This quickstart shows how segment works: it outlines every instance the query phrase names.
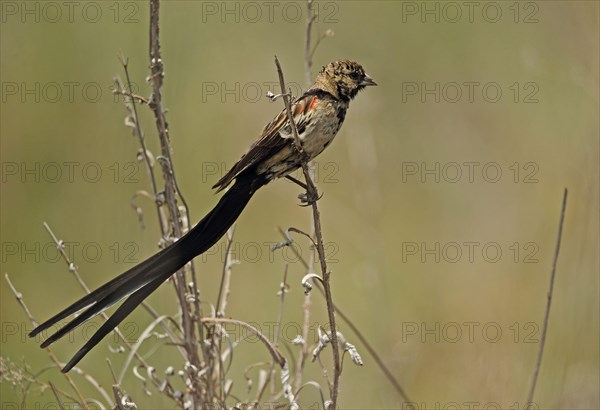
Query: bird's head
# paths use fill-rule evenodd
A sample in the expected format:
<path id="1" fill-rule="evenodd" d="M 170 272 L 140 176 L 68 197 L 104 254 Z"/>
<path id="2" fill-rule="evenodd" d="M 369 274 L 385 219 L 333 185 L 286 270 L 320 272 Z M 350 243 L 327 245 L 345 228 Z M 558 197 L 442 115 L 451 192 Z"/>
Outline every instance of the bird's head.
<path id="1" fill-rule="evenodd" d="M 349 100 L 355 97 L 358 92 L 368 86 L 378 85 L 370 76 L 366 74 L 362 66 L 356 62 L 348 60 L 339 60 L 331 63 L 323 67 L 316 78 L 313 88 L 318 88 L 328 92 L 338 98 Z"/>

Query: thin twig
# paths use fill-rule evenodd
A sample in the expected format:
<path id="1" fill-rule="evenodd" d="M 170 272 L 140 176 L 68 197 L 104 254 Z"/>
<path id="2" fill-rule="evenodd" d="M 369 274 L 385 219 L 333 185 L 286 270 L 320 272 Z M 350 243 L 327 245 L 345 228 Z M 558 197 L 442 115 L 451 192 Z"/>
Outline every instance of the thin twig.
<path id="1" fill-rule="evenodd" d="M 65 410 L 65 405 L 60 396 L 58 391 L 52 382 L 49 381 L 48 383 L 54 395 L 61 410 Z"/>
<path id="2" fill-rule="evenodd" d="M 218 318 L 224 316 L 230 291 L 230 281 L 233 262 L 231 249 L 233 244 L 233 238 L 235 230 L 235 225 L 228 229 L 226 236 L 226 247 L 225 260 L 223 266 L 222 274 L 217 301 L 215 306 L 216 310 L 215 314 Z"/>
<path id="3" fill-rule="evenodd" d="M 280 332 L 283 315 L 284 306 L 285 300 L 285 295 L 288 291 L 287 277 L 288 273 L 288 264 L 286 264 L 284 270 L 283 278 L 280 284 L 280 288 L 278 294 L 280 300 L 279 307 L 278 316 L 275 324 L 274 331 L 273 344 L 277 349 L 279 346 Z M 255 401 L 259 403 L 266 388 L 269 383 L 274 381 L 273 374 L 274 376 L 274 371 L 275 363 L 271 363 L 270 369 L 269 369 L 267 377 L 257 394 Z"/>
<path id="4" fill-rule="evenodd" d="M 309 348 L 308 337 L 310 329 L 310 308 L 312 304 L 311 299 L 312 297 L 310 292 L 305 292 L 303 307 L 303 313 L 302 340 L 301 349 L 296 367 L 296 374 L 294 380 L 296 392 L 301 389 L 304 366 L 309 353 Z M 312 7 L 313 1 L 307 0 L 307 15 L 305 37 L 304 62 L 305 81 L 307 89 L 311 86 L 311 79 L 312 57 L 318 45 L 318 41 L 311 53 L 311 42 L 312 26 L 315 19 L 315 15 Z M 310 246 L 309 262 L 307 268 L 307 273 L 314 273 L 314 266 L 316 246 Z M 291 176 L 285 176 L 289 179 L 308 191 L 308 186 L 302 182 Z M 315 236 L 314 219 L 311 213 L 311 231 L 309 237 L 314 244 L 313 236 Z M 314 162 L 310 161 L 308 165 L 310 177 L 314 180 Z"/>
<path id="5" fill-rule="evenodd" d="M 119 386 L 116 384 L 112 386 L 112 388 L 115 400 L 115 409 L 118 410 L 125 410 L 121 403 L 122 397 L 121 399 L 121 394 Z"/>
<path id="6" fill-rule="evenodd" d="M 146 146 L 144 134 L 140 124 L 134 97 L 129 100 L 125 99 L 124 101 L 125 105 L 129 112 L 134 123 L 133 130 L 138 139 L 141 149 L 141 154 L 148 174 L 148 178 L 151 184 L 153 199 L 156 207 L 160 228 L 163 235 L 166 230 L 164 219 L 161 209 L 162 203 L 158 190 L 158 186 L 154 172 L 153 163 L 150 159 L 149 151 Z M 129 72 L 128 59 L 123 56 L 120 56 L 120 60 L 124 70 L 127 84 L 127 90 L 131 91 L 132 87 Z M 124 89 L 123 85 L 118 76 L 115 80 L 117 87 Z"/>
<path id="7" fill-rule="evenodd" d="M 65 251 L 62 240 L 59 240 L 55 234 L 46 222 L 42 224 L 56 245 L 62 259 L 64 260 L 68 267 L 69 272 L 73 274 L 76 280 L 85 293 L 89 294 L 90 290 L 78 271 L 77 265 L 71 260 Z M 130 350 L 132 346 L 117 326 L 114 330 L 121 342 Z M 161 326 L 167 333 L 174 343 L 178 343 L 179 341 L 166 323 L 161 322 Z M 146 302 L 142 302 L 142 306 L 156 319 L 158 315 Z M 142 365 L 147 368 L 149 365 L 142 356 L 136 353 L 136 357 L 140 363 Z M 101 312 L 100 316 L 102 317 L 104 321 L 108 320 L 108 316 L 105 312 Z"/>
<path id="8" fill-rule="evenodd" d="M 28 382 L 24 390 L 23 399 L 21 404 L 21 408 L 26 408 L 26 398 L 27 393 L 33 384 L 40 386 L 42 392 L 46 390 L 46 389 L 50 388 L 50 385 L 41 381 L 39 377 L 49 369 L 54 369 L 56 366 L 52 365 L 41 370 L 34 374 L 29 372 L 27 368 L 19 369 L 21 370 L 29 375 L 29 376 L 24 379 Z M 55 387 L 58 393 L 64 396 L 74 403 L 78 400 L 73 395 L 61 389 Z"/>
<path id="9" fill-rule="evenodd" d="M 216 317 L 224 317 L 230 291 L 230 285 L 233 261 L 231 249 L 233 244 L 233 240 L 235 229 L 235 225 L 227 229 L 226 238 L 226 251 L 218 294 L 214 312 Z M 214 327 L 210 331 L 211 348 L 218 349 L 218 353 L 212 356 L 219 358 L 218 362 L 219 366 L 219 374 L 221 382 L 219 391 L 222 401 L 225 395 L 224 388 L 224 377 L 223 364 L 221 350 L 222 332 Z M 210 361 L 207 366 L 208 375 L 207 380 L 213 380 L 212 374 L 215 369 L 212 361 Z M 212 398 L 212 384 L 208 382 L 208 395 Z"/>
<path id="10" fill-rule="evenodd" d="M 305 77 L 305 81 L 308 87 L 311 85 L 311 70 L 312 64 L 311 41 L 311 37 L 312 25 L 315 19 L 315 15 L 312 7 L 313 3 L 313 0 L 307 0 L 307 18 L 306 23 L 305 42 L 304 57 Z"/>
<path id="11" fill-rule="evenodd" d="M 299 153 L 303 153 L 302 145 L 297 129 L 297 127 L 293 119 L 293 115 L 291 109 L 291 92 L 286 92 L 286 87 L 283 72 L 279 61 L 276 55 L 275 57 L 275 62 L 279 79 L 281 90 L 281 95 L 283 99 L 287 116 L 290 123 L 291 128 L 295 146 Z"/>
<path id="12" fill-rule="evenodd" d="M 22 293 L 16 290 L 9 277 L 8 274 L 5 274 L 5 279 L 9 286 L 17 301 L 21 307 L 24 311 L 31 323 L 35 326 L 37 323 L 26 305 L 23 299 Z M 65 378 L 69 384 L 73 389 L 78 397 L 82 406 L 84 410 L 88 410 L 89 408 L 87 401 L 73 380 L 68 373 L 62 373 Z M 58 359 L 50 347 L 47 347 L 46 350 L 50 358 L 54 363 L 58 369 L 62 369 L 63 365 Z"/>
<path id="13" fill-rule="evenodd" d="M 156 325 L 163 321 L 166 317 L 166 314 L 156 319 L 145 328 L 138 338 L 135 344 L 131 347 L 131 351 L 125 360 L 120 373 L 117 379 L 117 385 L 120 385 L 123 381 L 127 370 L 134 356 L 138 354 L 138 351 L 145 340 L 149 338 L 152 334 L 151 333 Z M 145 367 L 148 368 L 148 366 Z"/>
<path id="14" fill-rule="evenodd" d="M 378 366 L 395 389 L 405 402 L 412 402 L 402 387 L 396 379 L 392 372 L 386 365 L 383 359 L 379 355 L 374 347 L 370 343 L 365 335 L 358 328 L 337 304 L 335 307 L 336 312 L 339 316 L 358 338 L 375 361 Z M 295 247 L 291 247 L 292 251 L 305 268 L 305 269 L 309 270 L 309 264 Z M 317 281 L 317 288 L 324 296 L 324 290 Z M 279 228 L 279 231 L 283 237 L 287 239 L 287 236 L 283 229 Z"/>
<path id="15" fill-rule="evenodd" d="M 228 323 L 238 325 L 243 327 L 250 331 L 258 337 L 260 341 L 264 344 L 274 360 L 278 364 L 283 368 L 287 362 L 284 357 L 279 351 L 259 330 L 247 323 L 240 320 L 224 318 L 205 317 L 200 320 L 204 323 Z"/>
<path id="16" fill-rule="evenodd" d="M 85 380 L 95 388 L 109 405 L 111 405 L 111 399 L 107 392 L 97 380 L 90 374 L 84 371 L 80 367 L 75 367 L 71 370 L 77 374 Z"/>
<path id="17" fill-rule="evenodd" d="M 331 340 L 333 351 L 333 374 L 333 384 L 330 389 L 331 393 L 332 408 L 337 409 L 337 398 L 339 389 L 340 367 L 340 359 L 338 347 L 337 329 L 335 319 L 335 309 L 332 298 L 332 294 L 330 284 L 330 273 L 327 269 L 320 218 L 320 213 L 317 204 L 318 192 L 310 175 L 306 161 L 302 161 L 302 168 L 307 186 L 308 186 L 307 197 L 312 206 L 315 234 L 317 241 L 317 251 L 321 267 L 324 288 L 331 335 Z M 302 152 L 301 144 L 291 110 L 290 96 L 285 94 L 285 83 L 283 73 L 278 59 L 275 56 L 275 63 L 277 68 L 281 90 L 283 97 L 289 122 L 297 149 Z"/>
<path id="18" fill-rule="evenodd" d="M 310 330 L 310 318 L 312 302 L 312 294 L 309 292 L 305 292 L 303 306 L 303 314 L 302 339 L 303 341 L 296 368 L 295 383 L 295 390 L 300 391 L 302 384 L 302 378 L 305 364 L 309 354 L 309 343 L 308 339 Z M 313 0 L 307 0 L 307 15 L 305 37 L 304 60 L 305 82 L 307 89 L 311 87 L 311 82 L 312 56 L 315 51 L 311 52 L 311 43 L 312 25 L 316 18 L 313 8 Z M 309 257 L 307 269 L 307 274 L 314 273 L 314 265 L 316 258 L 316 246 L 309 246 Z M 312 213 L 310 219 L 310 238 L 314 245 L 315 229 L 315 222 Z M 315 173 L 315 166 L 312 160 L 308 165 L 309 174 L 311 179 L 314 179 Z M 308 191 L 308 187 L 305 183 L 304 189 Z M 316 50 L 318 44 L 314 46 Z"/>
<path id="19" fill-rule="evenodd" d="M 279 348 L 279 342 L 281 329 L 281 325 L 283 318 L 284 307 L 285 301 L 285 296 L 288 291 L 287 277 L 288 273 L 288 264 L 286 264 L 284 270 L 283 278 L 280 287 L 278 294 L 280 298 L 279 308 L 278 315 L 274 330 L 275 333 L 273 342 L 275 347 Z M 274 381 L 273 377 L 274 369 L 274 363 L 271 367 L 270 378 Z"/>
<path id="20" fill-rule="evenodd" d="M 177 186 L 171 153 L 168 125 L 162 102 L 162 88 L 164 76 L 164 67 L 161 55 L 159 36 L 159 20 L 160 0 L 150 0 L 150 37 L 149 54 L 151 75 L 150 79 L 153 89 L 149 106 L 154 114 L 156 126 L 160 142 L 161 152 L 166 161 L 161 161 L 163 176 L 165 184 L 165 199 L 174 233 L 177 238 L 182 237 L 182 225 L 177 204 L 177 194 L 182 197 Z M 189 362 L 197 369 L 202 368 L 197 350 L 196 325 L 186 297 L 186 280 L 185 267 L 176 273 L 176 286 L 182 317 L 182 325 L 184 333 L 184 338 Z M 197 377 L 192 377 L 193 388 L 191 390 L 191 396 L 193 400 L 192 407 L 202 407 L 202 388 Z M 198 292 L 195 274 L 192 274 L 192 285 L 194 312 L 196 318 L 201 318 L 200 304 L 198 300 Z M 203 327 L 197 326 L 202 340 L 203 337 Z M 202 350 L 207 360 L 208 353 L 203 345 Z M 189 266 L 193 268 L 193 260 Z"/>
<path id="21" fill-rule="evenodd" d="M 285 300 L 285 295 L 288 291 L 287 277 L 288 273 L 288 264 L 285 264 L 283 279 L 280 285 L 280 289 L 278 295 L 280 298 L 280 302 L 279 306 L 278 317 L 276 322 L 274 338 L 274 346 L 278 347 L 280 335 L 280 330 L 283 317 L 284 304 Z"/>
<path id="22" fill-rule="evenodd" d="M 541 366 L 547 331 L 554 285 L 556 270 L 562 237 L 563 225 L 565 216 L 568 191 L 566 187 L 564 190 L 558 230 L 554 255 L 552 264 L 549 287 L 547 295 L 547 301 L 541 335 L 540 343 L 537 358 L 526 404 L 528 410 L 533 403 L 534 394 Z"/>
<path id="23" fill-rule="evenodd" d="M 141 104 L 148 104 L 149 102 L 146 98 L 129 91 L 124 90 L 123 88 L 119 87 L 119 89 L 116 89 L 112 90 L 113 94 L 117 95 L 121 95 L 121 96 L 136 100 Z"/>

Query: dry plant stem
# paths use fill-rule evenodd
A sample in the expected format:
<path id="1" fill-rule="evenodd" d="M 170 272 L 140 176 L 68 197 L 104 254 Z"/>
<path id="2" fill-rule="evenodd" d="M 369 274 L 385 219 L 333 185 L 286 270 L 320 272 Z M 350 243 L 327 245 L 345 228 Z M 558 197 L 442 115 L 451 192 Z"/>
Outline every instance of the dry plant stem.
<path id="1" fill-rule="evenodd" d="M 304 342 L 301 347 L 301 351 L 299 355 L 294 382 L 294 387 L 295 391 L 299 391 L 302 385 L 302 378 L 305 364 L 309 354 L 309 347 L 308 340 L 310 329 L 310 310 L 312 303 L 312 294 L 308 292 L 304 295 L 303 310 L 303 318 L 302 337 Z M 311 41 L 312 26 L 315 19 L 313 7 L 313 0 L 307 0 L 307 15 L 305 37 L 304 60 L 305 82 L 307 88 L 311 86 L 311 72 L 312 64 Z M 315 256 L 316 248 L 311 245 L 310 250 L 307 270 L 307 274 L 314 273 L 314 268 Z M 314 219 L 311 214 L 311 229 L 310 234 L 311 238 L 315 238 L 315 226 Z M 309 170 L 310 178 L 314 180 L 314 163 L 311 161 L 308 166 Z"/>
<path id="2" fill-rule="evenodd" d="M 33 379 L 29 381 L 26 391 L 28 392 L 32 384 L 39 385 L 42 391 L 52 387 L 50 387 L 51 382 L 45 383 L 38 379 L 38 374 L 34 374 L 36 375 L 32 375 Z M 69 400 L 76 403 L 77 399 L 74 396 L 61 389 L 55 388 L 58 393 L 69 399 Z M 26 409 L 26 401 L 27 397 L 23 397 L 23 401 L 21 403 L 21 409 Z M 55 368 L 52 365 L 51 368 Z"/>
<path id="3" fill-rule="evenodd" d="M 288 269 L 288 264 L 286 264 L 284 270 L 283 278 L 281 283 L 279 292 L 280 300 L 278 315 L 276 323 L 274 330 L 274 346 L 279 349 L 279 341 L 280 337 L 281 325 L 283 319 L 283 315 L 285 300 L 285 295 L 287 291 L 288 287 L 287 281 Z M 272 393 L 274 393 L 274 380 L 273 376 L 274 372 L 274 363 L 272 363 L 270 372 L 269 372 L 272 383 Z M 267 383 L 265 383 L 266 388 Z"/>
<path id="4" fill-rule="evenodd" d="M 154 203 L 155 203 L 160 227 L 163 234 L 166 232 L 164 217 L 161 210 L 162 202 L 159 198 L 159 196 L 156 179 L 153 166 L 150 160 L 145 142 L 144 134 L 139 121 L 139 117 L 137 111 L 137 107 L 135 103 L 135 99 L 131 99 L 128 104 L 126 99 L 124 103 L 132 116 L 135 125 L 134 129 L 142 150 L 142 154 L 148 175 L 148 178 L 151 184 Z M 127 84 L 127 89 L 131 92 L 131 81 L 128 68 L 128 60 L 122 57 L 121 62 L 125 73 Z M 118 85 L 123 88 L 122 84 Z"/>
<path id="5" fill-rule="evenodd" d="M 306 22 L 305 43 L 304 55 L 305 77 L 305 81 L 308 87 L 311 85 L 311 72 L 312 62 L 311 43 L 311 39 L 312 25 L 315 19 L 314 11 L 312 7 L 313 3 L 313 0 L 307 0 L 307 18 Z"/>
<path id="6" fill-rule="evenodd" d="M 113 90 L 113 94 L 120 95 L 124 97 L 127 97 L 131 99 L 136 100 L 141 104 L 149 104 L 149 101 L 145 98 L 139 95 L 135 94 L 130 91 L 127 91 L 122 88 L 121 88 L 117 90 Z"/>
<path id="7" fill-rule="evenodd" d="M 74 276 L 76 280 L 86 294 L 90 294 L 90 289 L 82 278 L 78 271 L 77 266 L 69 258 L 59 240 L 46 222 L 42 224 L 56 245 L 61 257 L 67 265 L 69 270 Z M 116 327 L 115 332 L 123 344 L 131 351 L 131 344 L 126 339 L 118 327 Z M 167 325 L 161 321 L 161 325 L 171 338 L 173 342 L 178 342 L 178 340 Z M 159 316 L 147 303 L 143 302 L 142 305 L 155 319 Z M 149 366 L 142 356 L 136 353 L 136 357 L 142 366 L 148 368 Z M 108 315 L 102 311 L 100 315 L 105 321 L 108 320 Z"/>
<path id="8" fill-rule="evenodd" d="M 368 340 L 346 314 L 336 304 L 335 308 L 336 312 L 339 316 L 358 338 L 373 358 L 388 380 L 405 402 L 412 402 L 407 395 L 404 390 L 394 376 L 392 372 L 388 369 L 383 360 L 379 355 L 374 347 L 370 344 Z M 291 248 L 295 255 L 307 270 L 309 270 L 309 264 L 299 252 L 293 247 Z M 279 227 L 279 232 L 286 241 L 287 239 L 287 234 Z M 324 291 L 318 282 L 314 282 L 317 284 L 317 288 L 324 296 Z"/>
<path id="9" fill-rule="evenodd" d="M 179 210 L 177 204 L 177 187 L 171 155 L 168 127 L 162 103 L 162 95 L 161 91 L 164 74 L 164 68 L 161 56 L 159 37 L 159 18 L 160 0 L 150 0 L 150 45 L 149 55 L 150 59 L 151 79 L 153 90 L 149 105 L 154 114 L 161 148 L 161 152 L 166 161 L 161 161 L 163 176 L 165 183 L 165 199 L 176 238 L 182 237 L 182 222 L 179 216 Z M 177 281 L 176 286 L 181 310 L 185 344 L 188 356 L 188 361 L 197 369 L 202 368 L 197 350 L 196 327 L 186 297 L 186 288 L 185 267 L 176 273 Z M 193 387 L 191 394 L 193 401 L 192 406 L 197 407 L 202 407 L 202 388 L 197 377 L 192 377 Z M 199 318 L 201 314 L 195 274 L 192 274 L 192 282 L 195 316 Z M 203 327 L 197 326 L 202 340 L 203 337 Z M 208 354 L 203 346 L 203 350 L 206 360 Z"/>
<path id="10" fill-rule="evenodd" d="M 107 392 L 102 386 L 93 376 L 88 373 L 84 372 L 81 368 L 75 367 L 71 370 L 73 371 L 93 386 L 97 390 L 107 403 L 111 403 L 111 399 Z"/>
<path id="11" fill-rule="evenodd" d="M 333 375 L 333 385 L 331 388 L 331 394 L 332 408 L 337 409 L 337 398 L 339 387 L 339 380 L 341 372 L 337 333 L 337 328 L 335 320 L 335 307 L 333 303 L 332 294 L 330 284 L 330 273 L 327 269 L 320 219 L 320 214 L 316 202 L 312 202 L 312 206 L 316 239 L 317 239 L 317 253 L 319 257 L 321 267 L 322 275 L 330 327 L 330 334 L 333 351 L 334 368 Z M 308 172 L 306 165 L 304 165 L 303 170 L 310 189 L 307 196 L 311 197 L 311 189 L 314 195 L 313 199 L 318 197 L 316 190 Z"/>
<path id="12" fill-rule="evenodd" d="M 287 263 L 284 270 L 283 279 L 280 285 L 280 289 L 278 294 L 280 299 L 278 315 L 277 320 L 275 324 L 274 331 L 274 336 L 273 345 L 277 348 L 279 348 L 279 340 L 281 325 L 283 317 L 283 313 L 285 300 L 285 295 L 287 291 L 288 287 L 287 283 L 288 267 Z M 257 403 L 261 401 L 262 396 L 266 390 L 267 385 L 274 382 L 274 377 L 273 379 L 275 363 L 272 362 L 266 379 L 262 386 L 261 390 L 257 392 L 257 395 L 255 400 Z"/>
<path id="13" fill-rule="evenodd" d="M 115 384 L 119 385 L 122 383 L 126 373 L 126 371 L 133 357 L 138 351 L 140 347 L 149 337 L 155 326 L 162 322 L 164 317 L 160 317 L 155 320 L 143 330 L 135 344 L 132 346 L 131 351 L 125 360 L 120 373 Z"/>
<path id="14" fill-rule="evenodd" d="M 228 323 L 240 326 L 250 331 L 258 337 L 260 341 L 264 344 L 274 360 L 279 365 L 283 368 L 285 366 L 286 362 L 285 358 L 273 344 L 258 330 L 252 326 L 245 322 L 239 320 L 224 318 L 217 318 L 205 317 L 200 320 L 204 323 Z"/>
<path id="15" fill-rule="evenodd" d="M 295 391 L 299 390 L 302 384 L 302 377 L 305 364 L 309 354 L 309 347 L 308 340 L 310 329 L 310 309 L 312 304 L 311 297 L 311 293 L 307 293 L 304 297 L 303 308 L 303 316 L 302 337 L 304 342 L 301 348 L 301 351 L 299 355 L 298 362 L 296 370 L 295 383 L 294 387 Z M 309 260 L 309 266 L 314 266 L 314 247 L 311 247 L 311 250 Z"/>
<path id="16" fill-rule="evenodd" d="M 285 300 L 285 295 L 287 291 L 288 286 L 287 281 L 288 270 L 288 266 L 286 263 L 284 271 L 283 279 L 281 283 L 279 292 L 280 300 L 278 315 L 274 331 L 275 331 L 274 338 L 274 346 L 279 347 L 280 330 L 283 317 L 284 304 Z"/>
<path id="17" fill-rule="evenodd" d="M 226 235 L 227 239 L 226 246 L 226 256 L 223 268 L 221 281 L 216 306 L 216 316 L 220 317 L 224 316 L 230 291 L 230 281 L 233 262 L 231 248 L 233 244 L 233 238 L 235 230 L 235 225 L 228 229 Z"/>
<path id="18" fill-rule="evenodd" d="M 333 369 L 333 382 L 330 388 L 332 404 L 330 408 L 337 409 L 337 398 L 339 389 L 340 367 L 340 360 L 338 346 L 337 329 L 335 319 L 335 308 L 333 304 L 331 288 L 330 287 L 330 272 L 327 271 L 327 267 L 323 242 L 320 215 L 317 204 L 318 192 L 311 178 L 306 161 L 302 161 L 302 168 L 307 186 L 307 196 L 312 206 L 315 234 L 317 241 L 317 253 L 319 257 L 321 268 L 329 321 L 334 364 Z M 290 95 L 286 93 L 285 83 L 283 73 L 278 59 L 275 56 L 275 63 L 277 68 L 281 90 L 286 108 L 288 118 L 292 131 L 297 149 L 302 152 L 301 144 L 291 110 Z"/>
<path id="19" fill-rule="evenodd" d="M 65 410 L 65 406 L 60 396 L 58 391 L 52 382 L 49 382 L 49 386 L 50 386 L 53 393 L 61 410 Z"/>
<path id="20" fill-rule="evenodd" d="M 377 364 L 393 387 L 406 403 L 410 403 L 413 402 L 408 396 L 391 371 L 388 369 L 383 360 L 379 355 L 373 346 L 371 346 L 367 339 L 348 317 L 340 309 L 336 307 L 336 312 L 345 323 L 351 329 L 374 359 Z M 320 292 L 324 292 L 319 285 L 316 285 Z"/>
<path id="21" fill-rule="evenodd" d="M 215 317 L 224 317 L 230 290 L 230 281 L 231 277 L 233 260 L 231 250 L 235 229 L 235 225 L 227 229 L 226 256 L 223 266 L 217 301 L 215 305 Z M 213 380 L 213 372 L 216 370 L 212 360 L 216 357 L 220 358 L 217 362 L 219 366 L 218 371 L 219 379 L 221 380 L 219 392 L 222 403 L 225 395 L 224 390 L 224 375 L 222 362 L 221 345 L 222 339 L 220 329 L 218 332 L 213 326 L 210 337 L 213 349 L 217 349 L 216 354 L 211 356 L 210 360 L 207 365 L 207 371 L 208 375 L 207 380 Z M 208 383 L 208 397 L 213 397 L 212 389 L 213 389 L 212 383 Z"/>
<path id="22" fill-rule="evenodd" d="M 550 278 L 549 287 L 547 295 L 547 301 L 541 335 L 540 343 L 537 358 L 526 404 L 528 410 L 533 403 L 533 401 L 537 381 L 541 366 L 547 331 L 552 298 L 556 271 L 557 263 L 561 244 L 564 220 L 565 216 L 567 201 L 568 190 L 565 187 L 563 195 L 560 217 L 556 243 L 553 259 Z"/>
<path id="23" fill-rule="evenodd" d="M 113 385 L 112 388 L 115 399 L 115 407 L 113 407 L 117 410 L 125 410 L 122 405 L 121 402 L 121 393 L 118 385 Z"/>
<path id="24" fill-rule="evenodd" d="M 31 313 L 24 302 L 22 294 L 16 290 L 9 277 L 8 274 L 5 274 L 5 279 L 18 302 L 21 307 L 24 311 L 31 323 L 35 326 L 37 323 L 33 317 Z M 65 378 L 76 394 L 80 401 L 80 405 L 82 406 L 84 410 L 88 410 L 89 408 L 88 404 L 85 398 L 73 380 L 68 373 L 62 373 Z M 60 362 L 50 347 L 47 347 L 46 350 L 50 358 L 54 363 L 59 370 L 64 366 Z"/>
<path id="25" fill-rule="evenodd" d="M 150 0 L 150 64 L 151 74 L 150 78 L 153 88 L 152 94 L 149 105 L 154 114 L 161 148 L 161 153 L 165 160 L 160 162 L 165 183 L 164 195 L 174 235 L 179 239 L 182 235 L 180 220 L 172 169 L 172 164 L 170 152 L 170 142 L 165 114 L 162 104 L 162 89 L 164 70 L 160 52 L 159 33 L 159 16 L 160 0 Z M 177 281 L 176 287 L 181 307 L 184 327 L 185 340 L 189 350 L 190 334 L 190 322 L 185 293 L 185 272 L 182 268 L 176 273 Z M 162 232 L 165 237 L 170 233 Z"/>

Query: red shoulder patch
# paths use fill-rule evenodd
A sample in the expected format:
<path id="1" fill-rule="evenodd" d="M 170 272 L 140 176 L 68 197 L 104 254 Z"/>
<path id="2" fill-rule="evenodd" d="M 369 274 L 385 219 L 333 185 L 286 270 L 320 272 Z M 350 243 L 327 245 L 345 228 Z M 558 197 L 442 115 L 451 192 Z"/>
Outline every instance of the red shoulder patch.
<path id="1" fill-rule="evenodd" d="M 318 98 L 316 97 L 314 97 L 309 107 L 308 106 L 308 111 L 312 110 L 316 105 L 318 102 Z"/>

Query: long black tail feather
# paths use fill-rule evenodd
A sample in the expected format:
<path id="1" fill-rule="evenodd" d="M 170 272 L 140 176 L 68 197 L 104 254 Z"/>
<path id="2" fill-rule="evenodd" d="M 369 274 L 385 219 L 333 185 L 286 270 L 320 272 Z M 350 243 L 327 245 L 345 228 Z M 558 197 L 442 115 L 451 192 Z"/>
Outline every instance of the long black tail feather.
<path id="1" fill-rule="evenodd" d="M 64 374 L 73 368 L 79 361 L 109 333 L 120 324 L 120 322 L 132 312 L 138 305 L 142 303 L 144 299 L 157 289 L 170 275 L 167 275 L 166 278 L 162 277 L 157 278 L 143 287 L 134 292 L 109 318 L 94 334 L 61 370 Z"/>
<path id="2" fill-rule="evenodd" d="M 85 296 L 34 329 L 28 336 L 33 337 L 87 306 L 86 310 L 48 338 L 40 345 L 43 349 L 80 325 L 126 297 L 128 298 L 77 353 L 61 371 L 67 372 L 141 303 L 149 295 L 153 292 L 174 273 L 195 257 L 205 252 L 220 239 L 239 216 L 253 195 L 255 191 L 268 182 L 251 172 L 247 172 L 238 176 L 235 183 L 222 197 L 216 206 L 191 230 L 176 242 Z"/>

